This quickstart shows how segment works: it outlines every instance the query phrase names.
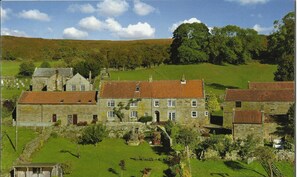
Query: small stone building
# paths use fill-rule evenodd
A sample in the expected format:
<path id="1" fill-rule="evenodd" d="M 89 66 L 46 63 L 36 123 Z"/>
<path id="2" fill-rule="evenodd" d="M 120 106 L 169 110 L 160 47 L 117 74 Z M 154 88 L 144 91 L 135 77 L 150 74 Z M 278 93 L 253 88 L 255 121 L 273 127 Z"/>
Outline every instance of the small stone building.
<path id="1" fill-rule="evenodd" d="M 260 89 L 227 89 L 224 103 L 223 112 L 223 126 L 227 128 L 232 128 L 232 121 L 233 109 L 237 110 L 255 110 L 259 111 L 263 110 L 267 115 L 283 115 L 287 114 L 288 110 L 295 100 L 295 91 L 292 89 L 281 89 L 283 90 L 268 89 L 264 90 Z"/>
<path id="2" fill-rule="evenodd" d="M 232 120 L 233 125 L 232 130 L 233 138 L 236 139 L 246 139 L 249 134 L 253 134 L 256 139 L 262 140 L 264 135 L 264 128 L 263 130 L 264 124 L 264 112 L 262 112 L 254 110 L 239 110 L 235 111 L 234 109 L 233 114 L 233 122 Z"/>
<path id="3" fill-rule="evenodd" d="M 66 81 L 73 77 L 73 69 L 71 68 L 35 68 L 35 70 L 32 76 L 32 80 L 31 83 L 32 87 L 31 90 L 34 91 L 62 91 L 66 90 L 64 88 L 66 84 Z"/>
<path id="4" fill-rule="evenodd" d="M 204 84 L 202 80 L 170 80 L 152 81 L 152 79 L 149 81 L 108 81 L 102 82 L 98 99 L 99 108 L 100 112 L 99 116 L 101 120 L 110 121 L 119 121 L 113 109 L 119 110 L 122 104 L 121 114 L 122 112 L 124 115 L 124 121 L 136 121 L 143 116 L 153 116 L 153 122 L 159 122 L 171 120 L 183 124 L 187 124 L 196 123 L 203 124 L 209 121 L 208 118 L 208 113 L 205 107 L 205 103 Z"/>
<path id="5" fill-rule="evenodd" d="M 29 92 L 27 91 L 22 93 L 17 103 L 16 112 L 16 122 L 18 126 L 49 126 L 60 120 L 62 125 L 67 125 L 76 124 L 81 121 L 86 121 L 90 123 L 98 120 L 98 116 L 99 110 L 97 104 L 97 93 L 94 91 L 88 91 L 82 92 L 78 91 L 66 92 L 41 92 L 43 91 L 35 92 Z"/>
<path id="6" fill-rule="evenodd" d="M 12 177 L 63 177 L 63 172 L 60 164 L 54 163 L 31 163 L 29 164 L 22 164 L 13 166 L 12 175 Z"/>
<path id="7" fill-rule="evenodd" d="M 66 82 L 66 91 L 92 91 L 92 87 L 93 87 L 89 80 L 86 79 L 78 73 L 77 74 L 67 81 Z"/>

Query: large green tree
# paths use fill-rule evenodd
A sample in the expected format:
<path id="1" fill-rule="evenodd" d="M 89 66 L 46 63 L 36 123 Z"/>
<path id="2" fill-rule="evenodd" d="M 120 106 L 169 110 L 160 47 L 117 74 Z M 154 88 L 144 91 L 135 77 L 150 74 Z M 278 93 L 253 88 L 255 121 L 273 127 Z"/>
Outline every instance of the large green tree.
<path id="1" fill-rule="evenodd" d="M 34 72 L 35 66 L 33 62 L 31 61 L 24 61 L 26 62 L 22 62 L 19 67 L 19 75 L 24 76 L 32 76 L 33 72 Z"/>

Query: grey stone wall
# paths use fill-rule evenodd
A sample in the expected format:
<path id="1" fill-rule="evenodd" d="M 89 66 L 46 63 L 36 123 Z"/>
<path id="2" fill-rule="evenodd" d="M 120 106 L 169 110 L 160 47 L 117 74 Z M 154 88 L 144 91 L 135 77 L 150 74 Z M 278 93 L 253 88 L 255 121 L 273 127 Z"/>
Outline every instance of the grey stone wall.
<path id="1" fill-rule="evenodd" d="M 234 101 L 226 101 L 225 103 L 224 101 L 223 120 L 223 126 L 227 128 L 232 128 L 232 117 L 233 107 L 236 110 L 260 110 L 258 111 L 264 110 L 265 115 L 266 114 L 273 115 L 279 115 L 286 114 L 289 108 L 293 102 L 241 102 L 241 108 L 235 108 L 235 103 Z"/>
<path id="2" fill-rule="evenodd" d="M 249 134 L 253 134 L 255 138 L 257 138 L 261 140 L 263 140 L 263 134 L 264 136 L 263 129 L 263 125 L 261 124 L 233 124 L 233 138 L 236 139 L 246 139 Z"/>

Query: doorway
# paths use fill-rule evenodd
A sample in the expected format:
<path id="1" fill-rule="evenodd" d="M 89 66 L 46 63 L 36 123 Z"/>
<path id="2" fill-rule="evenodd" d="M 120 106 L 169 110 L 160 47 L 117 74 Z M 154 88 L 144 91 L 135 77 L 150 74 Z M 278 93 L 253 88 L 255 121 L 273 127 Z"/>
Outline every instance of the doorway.
<path id="1" fill-rule="evenodd" d="M 159 124 L 160 120 L 160 115 L 159 111 L 155 111 L 156 122 L 158 122 Z"/>

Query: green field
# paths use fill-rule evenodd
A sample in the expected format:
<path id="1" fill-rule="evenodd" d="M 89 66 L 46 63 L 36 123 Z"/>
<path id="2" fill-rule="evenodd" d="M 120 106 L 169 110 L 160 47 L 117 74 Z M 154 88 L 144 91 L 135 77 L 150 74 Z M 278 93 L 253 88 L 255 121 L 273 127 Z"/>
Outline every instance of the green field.
<path id="1" fill-rule="evenodd" d="M 145 161 L 133 160 L 130 158 L 139 158 L 139 156 L 146 158 L 156 158 L 163 157 L 156 154 L 150 146 L 146 143 L 142 144 L 138 147 L 134 147 L 126 145 L 122 139 L 106 139 L 101 142 L 96 145 L 98 146 L 90 145 L 78 145 L 66 139 L 57 137 L 59 138 L 51 138 L 40 151 L 33 155 L 33 162 L 64 162 L 68 161 L 72 163 L 73 171 L 69 176 L 76 177 L 88 176 L 93 177 L 105 176 L 107 177 L 118 176 L 121 172 L 119 164 L 120 160 L 125 160 L 126 166 L 126 170 L 123 172 L 125 176 L 141 176 L 141 171 L 145 168 L 152 168 L 152 176 L 159 176 L 169 167 L 161 161 Z M 80 158 L 75 157 L 79 149 L 80 154 Z M 62 150 L 69 151 L 65 153 L 60 152 Z"/>
<path id="2" fill-rule="evenodd" d="M 273 81 L 273 74 L 276 70 L 276 65 L 262 64 L 255 62 L 244 65 L 216 65 L 207 63 L 192 65 L 161 65 L 161 66 L 148 69 L 141 69 L 130 71 L 111 71 L 111 80 L 147 80 L 151 74 L 154 80 L 168 80 L 181 79 L 184 74 L 187 79 L 204 79 L 206 87 L 207 92 L 211 91 L 217 94 L 223 94 L 226 88 L 247 88 L 248 81 Z"/>
<path id="3" fill-rule="evenodd" d="M 36 137 L 37 137 L 37 133 L 30 129 L 28 129 L 24 127 L 19 127 L 18 130 L 18 139 L 17 150 L 15 150 L 15 127 L 2 125 L 2 134 L 3 138 L 2 145 L 2 158 L 1 156 L 2 162 L 2 169 L 4 172 L 8 172 L 12 166 L 13 163 L 22 152 L 23 149 L 27 143 Z"/>

